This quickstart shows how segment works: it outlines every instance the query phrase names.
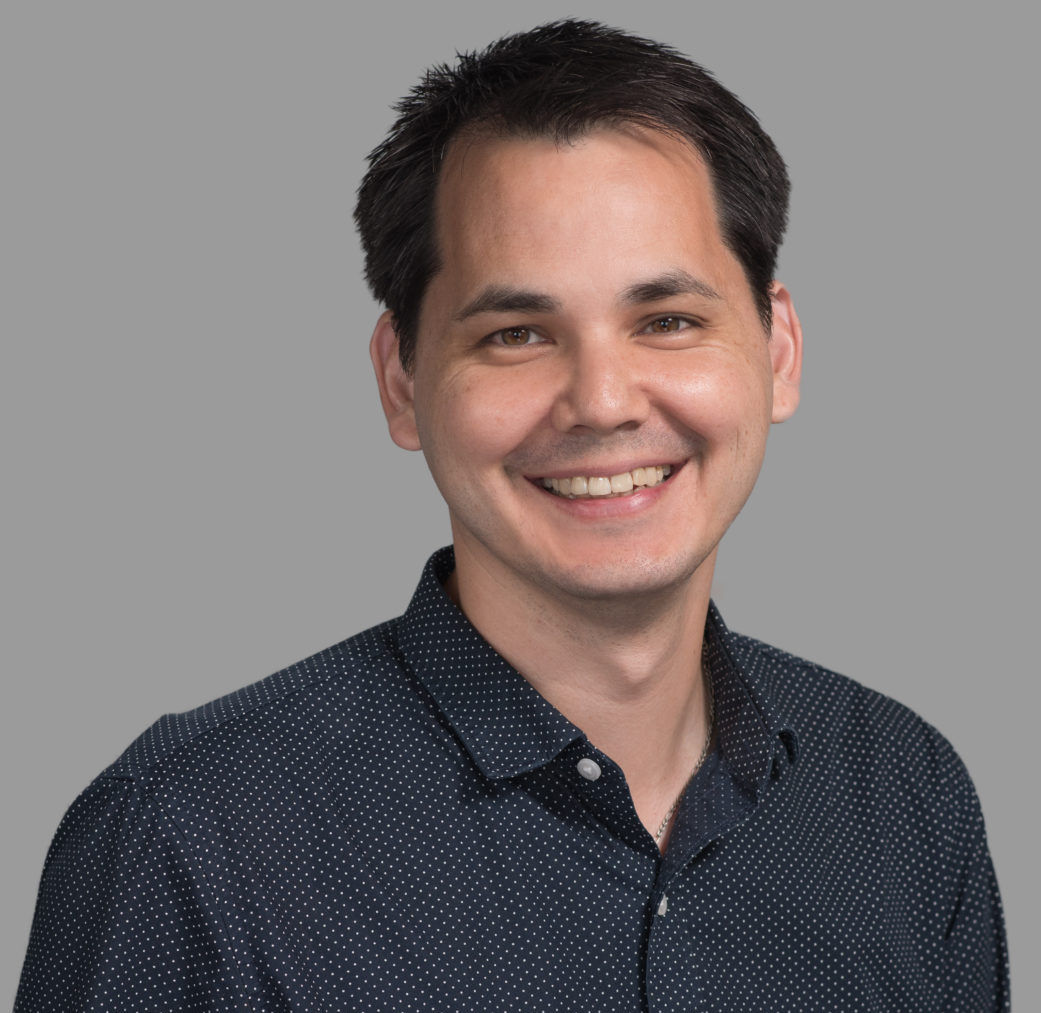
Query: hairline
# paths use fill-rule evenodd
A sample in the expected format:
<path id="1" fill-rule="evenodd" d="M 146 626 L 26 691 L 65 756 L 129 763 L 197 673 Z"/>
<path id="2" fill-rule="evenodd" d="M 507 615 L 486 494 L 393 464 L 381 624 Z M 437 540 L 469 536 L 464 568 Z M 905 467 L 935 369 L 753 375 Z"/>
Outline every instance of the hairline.
<path id="1" fill-rule="evenodd" d="M 506 142 L 512 140 L 532 141 L 549 140 L 559 149 L 577 144 L 597 131 L 612 131 L 637 137 L 642 132 L 653 132 L 679 142 L 695 156 L 706 169 L 712 202 L 723 244 L 736 258 L 754 301 L 758 303 L 758 294 L 749 277 L 744 262 L 728 241 L 715 174 L 705 151 L 684 131 L 651 116 L 614 114 L 589 119 L 577 129 L 566 131 L 548 129 L 536 131 L 513 126 L 503 117 L 494 115 L 477 118 L 461 125 L 445 142 L 441 149 L 435 170 L 431 209 L 430 232 L 432 267 L 418 302 L 408 362 L 401 356 L 402 365 L 409 375 L 414 375 L 424 305 L 431 286 L 442 270 L 440 239 L 440 198 L 445 168 L 461 146 L 471 147 L 484 143 Z M 769 333 L 768 322 L 763 318 L 764 330 Z"/>

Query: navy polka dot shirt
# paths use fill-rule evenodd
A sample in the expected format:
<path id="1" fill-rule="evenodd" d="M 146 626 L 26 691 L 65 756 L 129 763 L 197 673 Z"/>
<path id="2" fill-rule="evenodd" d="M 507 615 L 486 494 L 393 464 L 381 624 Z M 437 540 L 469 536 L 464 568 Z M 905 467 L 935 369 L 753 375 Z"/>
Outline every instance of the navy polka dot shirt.
<path id="1" fill-rule="evenodd" d="M 974 789 L 956 754 L 938 733 L 902 706 L 835 674 L 728 631 L 713 607 L 706 630 L 706 656 L 716 701 L 717 745 L 686 791 L 664 857 L 636 816 L 621 769 L 546 701 L 481 638 L 441 589 L 453 563 L 450 549 L 433 556 L 406 614 L 193 712 L 163 717 L 88 787 L 64 818 L 47 858 L 16 1011 L 529 1011 L 774 1013 L 1008 1010 L 1007 967 L 1000 904 Z"/>

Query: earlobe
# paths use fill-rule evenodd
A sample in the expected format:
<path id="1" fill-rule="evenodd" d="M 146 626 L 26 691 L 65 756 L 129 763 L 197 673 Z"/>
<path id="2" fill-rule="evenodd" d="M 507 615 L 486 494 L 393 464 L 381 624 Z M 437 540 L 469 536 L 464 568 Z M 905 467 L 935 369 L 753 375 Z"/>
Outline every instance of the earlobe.
<path id="1" fill-rule="evenodd" d="M 379 318 L 370 343 L 370 354 L 375 371 L 381 400 L 391 438 L 398 446 L 408 450 L 420 450 L 421 446 L 415 420 L 413 380 L 405 371 L 400 362 L 398 337 L 394 329 L 392 312 L 386 311 Z"/>
<path id="2" fill-rule="evenodd" d="M 773 281 L 771 288 L 772 319 L 770 341 L 770 350 L 773 375 L 773 398 L 772 421 L 776 423 L 785 421 L 793 415 L 799 403 L 803 344 L 802 329 L 789 292 L 781 282 Z"/>

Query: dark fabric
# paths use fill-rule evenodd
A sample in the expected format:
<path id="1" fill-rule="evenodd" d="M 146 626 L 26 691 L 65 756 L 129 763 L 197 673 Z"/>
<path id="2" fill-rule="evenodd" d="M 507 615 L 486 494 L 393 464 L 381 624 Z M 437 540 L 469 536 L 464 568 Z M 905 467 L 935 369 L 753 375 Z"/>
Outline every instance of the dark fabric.
<path id="1" fill-rule="evenodd" d="M 944 738 L 906 708 L 843 677 L 726 630 L 713 606 L 706 629 L 706 660 L 716 700 L 717 744 L 684 796 L 665 857 L 637 819 L 621 770 L 496 654 L 445 596 L 440 583 L 453 567 L 450 549 L 433 556 L 406 614 L 193 712 L 163 717 L 90 785 L 65 816 L 47 858 L 16 1010 L 29 1011 L 565 1011 L 711 1010 L 715 1013 L 985 1011 L 1008 1010 L 1006 953 L 1000 905 L 977 800 L 964 768 Z M 593 759 L 602 773 L 593 781 L 579 774 L 580 759 Z"/>

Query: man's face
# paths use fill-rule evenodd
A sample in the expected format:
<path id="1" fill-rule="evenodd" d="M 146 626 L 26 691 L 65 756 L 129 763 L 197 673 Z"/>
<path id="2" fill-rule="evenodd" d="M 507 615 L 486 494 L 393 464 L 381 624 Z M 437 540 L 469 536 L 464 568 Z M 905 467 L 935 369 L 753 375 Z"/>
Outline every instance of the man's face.
<path id="1" fill-rule="evenodd" d="M 773 334 L 765 333 L 742 267 L 721 239 L 709 176 L 699 156 L 689 146 L 657 132 L 601 130 L 562 148 L 547 140 L 497 139 L 456 144 L 443 167 L 437 206 L 441 269 L 430 285 L 421 308 L 414 376 L 406 377 L 397 364 L 388 317 L 379 324 L 372 346 L 392 436 L 401 446 L 422 450 L 449 509 L 460 581 L 470 573 L 513 593 L 599 599 L 669 590 L 699 574 L 707 594 L 717 544 L 749 495 L 761 465 L 770 423 L 788 417 L 797 403 L 800 344 L 797 321 L 784 288 L 775 290 Z"/>

